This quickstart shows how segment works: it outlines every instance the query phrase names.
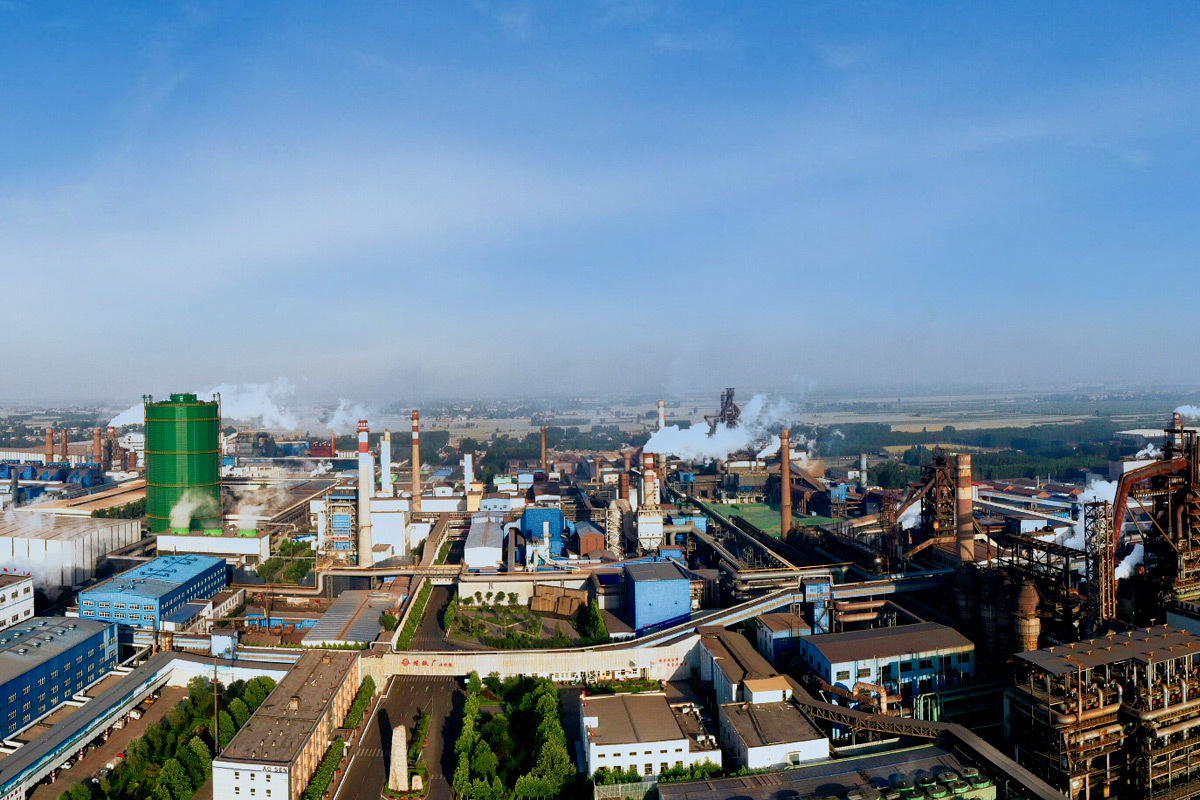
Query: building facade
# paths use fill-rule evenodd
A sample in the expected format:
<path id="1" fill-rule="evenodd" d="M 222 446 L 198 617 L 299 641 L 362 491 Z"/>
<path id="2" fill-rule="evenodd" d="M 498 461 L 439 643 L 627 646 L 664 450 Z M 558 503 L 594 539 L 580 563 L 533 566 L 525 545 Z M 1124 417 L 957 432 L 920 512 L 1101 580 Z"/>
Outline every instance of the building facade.
<path id="1" fill-rule="evenodd" d="M 684 706 L 674 709 L 662 692 L 608 695 L 594 697 L 582 696 L 580 701 L 581 737 L 584 745 L 587 775 L 593 775 L 599 768 L 633 770 L 642 776 L 656 775 L 670 768 L 689 768 L 706 760 L 718 766 L 723 762 L 715 737 L 707 734 L 700 722 L 698 710 Z"/>
<path id="2" fill-rule="evenodd" d="M 691 582 L 673 562 L 629 563 L 625 568 L 625 605 L 635 632 L 640 632 L 678 620 L 682 621 L 688 617 L 691 611 Z"/>
<path id="3" fill-rule="evenodd" d="M 136 627 L 161 629 L 166 617 L 182 609 L 184 605 L 197 598 L 210 598 L 225 588 L 227 581 L 226 561 L 215 557 L 199 555 L 170 555 L 157 558 L 79 593 L 79 613 L 81 618 L 109 621 Z"/>
<path id="4" fill-rule="evenodd" d="M 332 741 L 334 732 L 343 722 L 361 683 L 358 652 L 310 650 L 303 655 L 213 762 L 214 797 L 229 800 L 248 798 L 255 800 L 298 800 Z"/>
<path id="5" fill-rule="evenodd" d="M 65 618 L 46 618 L 32 617 L 0 632 L 0 699 L 4 700 L 0 714 L 0 738 L 6 738 L 30 725 L 108 674 L 118 663 L 117 627 L 111 623 Z"/>

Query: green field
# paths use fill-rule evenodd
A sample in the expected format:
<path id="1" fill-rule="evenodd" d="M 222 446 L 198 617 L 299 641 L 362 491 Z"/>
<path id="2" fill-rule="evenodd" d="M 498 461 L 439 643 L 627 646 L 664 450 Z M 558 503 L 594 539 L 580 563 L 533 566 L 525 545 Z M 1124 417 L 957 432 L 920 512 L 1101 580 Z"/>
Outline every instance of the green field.
<path id="1" fill-rule="evenodd" d="M 769 535 L 780 536 L 780 511 L 778 507 L 766 504 L 719 504 L 713 506 L 718 512 L 728 517 L 735 515 L 743 518 Z M 827 517 L 813 517 L 793 515 L 795 525 L 800 527 L 814 525 L 831 524 L 834 520 Z"/>

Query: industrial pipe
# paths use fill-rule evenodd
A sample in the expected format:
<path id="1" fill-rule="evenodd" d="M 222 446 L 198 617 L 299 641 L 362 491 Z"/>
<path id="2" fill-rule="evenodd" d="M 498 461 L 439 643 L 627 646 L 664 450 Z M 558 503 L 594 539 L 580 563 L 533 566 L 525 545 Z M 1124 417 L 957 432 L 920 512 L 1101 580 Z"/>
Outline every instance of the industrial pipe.
<path id="1" fill-rule="evenodd" d="M 878 620 L 880 611 L 870 611 L 872 612 L 837 613 L 837 620 L 842 623 L 853 622 L 865 622 Z"/>
<path id="2" fill-rule="evenodd" d="M 1150 721 L 1169 713 L 1178 713 L 1200 707 L 1200 699 L 1196 699 L 1183 703 L 1179 703 L 1170 707 L 1144 711 L 1135 709 L 1127 704 L 1121 706 L 1122 711 L 1142 721 Z"/>

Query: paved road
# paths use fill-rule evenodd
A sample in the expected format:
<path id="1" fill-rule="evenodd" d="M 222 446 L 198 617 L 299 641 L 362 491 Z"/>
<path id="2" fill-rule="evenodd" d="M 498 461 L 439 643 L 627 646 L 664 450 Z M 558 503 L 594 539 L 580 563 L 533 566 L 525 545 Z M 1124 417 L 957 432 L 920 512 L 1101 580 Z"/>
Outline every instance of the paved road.
<path id="1" fill-rule="evenodd" d="M 129 721 L 123 729 L 114 731 L 103 745 L 91 751 L 77 764 L 68 770 L 60 770 L 56 783 L 40 783 L 30 796 L 30 800 L 52 800 L 75 784 L 88 781 L 101 768 L 116 758 L 117 754 L 125 751 L 129 743 L 142 736 L 149 725 L 159 721 L 187 695 L 187 690 L 178 687 L 164 686 L 159 699 L 156 703 L 146 708 L 146 712 L 141 719 Z"/>
<path id="2" fill-rule="evenodd" d="M 391 679 L 375 714 L 369 722 L 360 742 L 351 748 L 351 760 L 344 779 L 334 795 L 332 800 L 372 800 L 380 795 L 387 778 L 393 728 L 403 722 L 408 728 L 411 737 L 417 710 L 427 711 L 432 717 L 423 759 L 429 770 L 428 799 L 433 800 L 452 800 L 453 794 L 449 781 L 454 769 L 453 747 L 458 731 L 456 725 L 446 726 L 449 719 L 459 720 L 465 696 L 456 679 L 445 677 L 395 676 Z"/>

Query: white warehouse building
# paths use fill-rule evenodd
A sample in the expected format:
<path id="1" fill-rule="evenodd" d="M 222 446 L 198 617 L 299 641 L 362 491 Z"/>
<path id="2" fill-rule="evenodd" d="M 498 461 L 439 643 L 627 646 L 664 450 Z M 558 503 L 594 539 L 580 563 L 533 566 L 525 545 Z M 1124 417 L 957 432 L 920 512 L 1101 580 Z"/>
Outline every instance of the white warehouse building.
<path id="1" fill-rule="evenodd" d="M 471 522 L 464 549 L 463 562 L 468 570 L 496 569 L 501 565 L 503 556 L 503 514 L 492 512 L 478 512 L 472 515 Z"/>

